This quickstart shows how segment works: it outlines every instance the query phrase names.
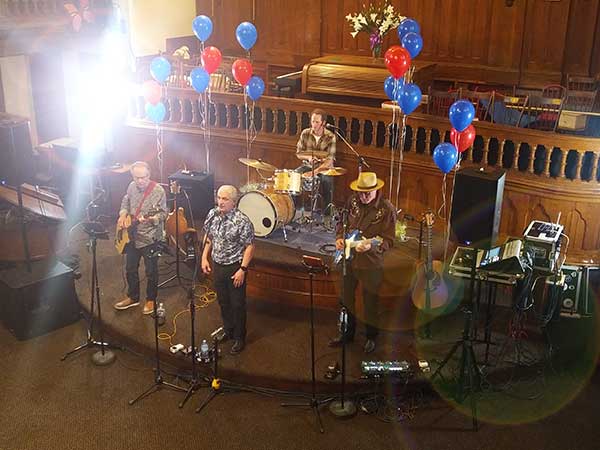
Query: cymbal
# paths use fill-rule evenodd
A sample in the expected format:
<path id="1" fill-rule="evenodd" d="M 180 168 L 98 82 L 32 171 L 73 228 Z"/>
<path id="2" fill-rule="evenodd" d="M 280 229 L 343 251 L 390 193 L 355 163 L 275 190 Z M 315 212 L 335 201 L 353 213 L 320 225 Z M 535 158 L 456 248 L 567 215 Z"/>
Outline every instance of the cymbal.
<path id="1" fill-rule="evenodd" d="M 275 172 L 278 168 L 268 163 L 261 161 L 260 159 L 258 160 L 246 158 L 241 158 L 237 159 L 243 164 L 257 169 L 260 170 Z"/>
<path id="2" fill-rule="evenodd" d="M 298 159 L 309 160 L 314 157 L 315 158 L 324 158 L 328 156 L 328 152 L 324 151 L 316 151 L 312 152 L 308 151 L 306 152 L 297 152 L 296 155 Z"/>
<path id="3" fill-rule="evenodd" d="M 333 167 L 325 171 L 321 172 L 322 175 L 329 176 L 337 176 L 344 175 L 347 171 L 348 170 L 342 167 Z"/>

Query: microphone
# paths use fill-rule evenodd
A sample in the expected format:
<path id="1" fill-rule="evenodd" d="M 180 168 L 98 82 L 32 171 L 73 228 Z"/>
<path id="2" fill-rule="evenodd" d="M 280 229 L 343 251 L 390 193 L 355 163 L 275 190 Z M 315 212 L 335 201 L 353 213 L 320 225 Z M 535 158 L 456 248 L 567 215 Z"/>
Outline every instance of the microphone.
<path id="1" fill-rule="evenodd" d="M 328 123 L 326 123 L 325 126 L 328 130 L 333 131 L 334 131 L 338 130 L 343 131 L 342 129 L 332 124 Z"/>

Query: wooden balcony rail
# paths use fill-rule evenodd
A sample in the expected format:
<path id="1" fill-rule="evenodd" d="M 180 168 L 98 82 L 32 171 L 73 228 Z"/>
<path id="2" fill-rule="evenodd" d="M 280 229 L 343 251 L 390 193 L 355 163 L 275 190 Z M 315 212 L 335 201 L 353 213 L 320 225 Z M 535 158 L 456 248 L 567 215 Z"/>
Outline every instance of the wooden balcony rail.
<path id="1" fill-rule="evenodd" d="M 64 0 L 0 0 L 0 18 L 26 18 L 48 16 L 57 16 L 67 14 L 63 8 Z"/>
<path id="2" fill-rule="evenodd" d="M 309 115 L 311 110 L 317 107 L 325 108 L 329 115 L 329 120 L 341 129 L 350 143 L 361 153 L 370 158 L 388 161 L 391 147 L 397 148 L 399 128 L 392 123 L 392 110 L 387 110 L 285 98 L 263 97 L 254 105 L 248 98 L 249 112 L 247 116 L 243 95 L 228 93 L 212 93 L 210 103 L 210 122 L 212 135 L 227 137 L 237 136 L 242 140 L 247 126 L 253 128 L 258 132 L 258 139 L 270 139 L 275 136 L 286 141 L 286 145 L 293 147 L 302 129 L 309 126 Z M 463 163 L 504 169 L 513 174 L 528 174 L 540 179 L 562 179 L 597 184 L 600 180 L 600 139 L 565 135 L 556 133 L 524 129 L 478 121 L 474 123 L 478 134 L 474 145 L 463 154 Z M 430 163 L 433 150 L 438 143 L 449 140 L 450 124 L 446 118 L 416 113 L 408 116 L 406 137 L 404 146 L 405 156 Z M 190 89 L 168 88 L 163 99 L 168 111 L 163 127 L 192 131 L 201 129 L 204 108 L 197 93 Z M 144 99 L 140 97 L 131 98 L 130 119 L 137 125 L 144 125 Z"/>

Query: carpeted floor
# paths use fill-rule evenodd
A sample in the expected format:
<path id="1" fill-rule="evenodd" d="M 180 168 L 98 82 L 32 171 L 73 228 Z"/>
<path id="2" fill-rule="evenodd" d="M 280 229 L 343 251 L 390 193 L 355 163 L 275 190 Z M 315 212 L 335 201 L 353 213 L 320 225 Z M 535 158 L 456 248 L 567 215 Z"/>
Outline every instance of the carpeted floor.
<path id="1" fill-rule="evenodd" d="M 0 361 L 1 399 L 0 426 L 0 450 L 61 449 L 112 450 L 143 449 L 147 450 L 178 449 L 392 449 L 397 450 L 478 449 L 499 449 L 592 450 L 598 448 L 600 429 L 594 425 L 600 400 L 600 380 L 597 375 L 590 380 L 576 380 L 572 373 L 555 374 L 546 378 L 543 385 L 521 383 L 524 397 L 541 391 L 540 399 L 532 400 L 519 399 L 516 392 L 481 394 L 479 407 L 496 411 L 497 419 L 506 424 L 498 426 L 485 421 L 478 432 L 471 431 L 471 420 L 439 398 L 420 392 L 408 395 L 379 414 L 368 415 L 362 412 L 347 421 L 336 420 L 325 407 L 321 408 L 325 432 L 322 436 L 317 430 L 311 410 L 280 408 L 280 399 L 254 393 L 231 393 L 216 397 L 200 415 L 192 412 L 206 394 L 206 388 L 197 392 L 183 409 L 176 407 L 183 395 L 163 389 L 130 407 L 127 402 L 153 383 L 152 361 L 126 351 L 117 353 L 117 361 L 110 367 L 96 367 L 89 362 L 93 350 L 82 352 L 64 362 L 59 361 L 62 354 L 82 341 L 84 334 L 84 324 L 80 322 L 47 335 L 26 341 L 18 341 L 0 326 L 0 346 L 4 354 Z M 581 388 L 581 392 L 573 391 L 574 400 L 554 403 L 561 386 L 570 382 Z"/>

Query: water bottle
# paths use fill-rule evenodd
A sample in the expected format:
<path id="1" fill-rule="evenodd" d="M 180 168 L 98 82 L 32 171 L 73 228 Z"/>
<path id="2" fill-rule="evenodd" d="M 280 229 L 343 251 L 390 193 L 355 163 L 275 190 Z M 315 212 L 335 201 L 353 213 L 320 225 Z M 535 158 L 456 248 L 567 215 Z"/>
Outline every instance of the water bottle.
<path id="1" fill-rule="evenodd" d="M 159 326 L 161 326 L 165 324 L 165 320 L 166 312 L 164 305 L 161 301 L 158 306 L 157 311 L 157 321 Z"/>
<path id="2" fill-rule="evenodd" d="M 206 340 L 207 339 L 203 339 L 200 346 L 200 361 L 203 362 L 210 362 L 209 353 L 209 346 Z"/>
<path id="3" fill-rule="evenodd" d="M 347 312 L 345 308 L 340 309 L 339 320 L 339 330 L 341 334 L 345 334 L 347 326 Z"/>

